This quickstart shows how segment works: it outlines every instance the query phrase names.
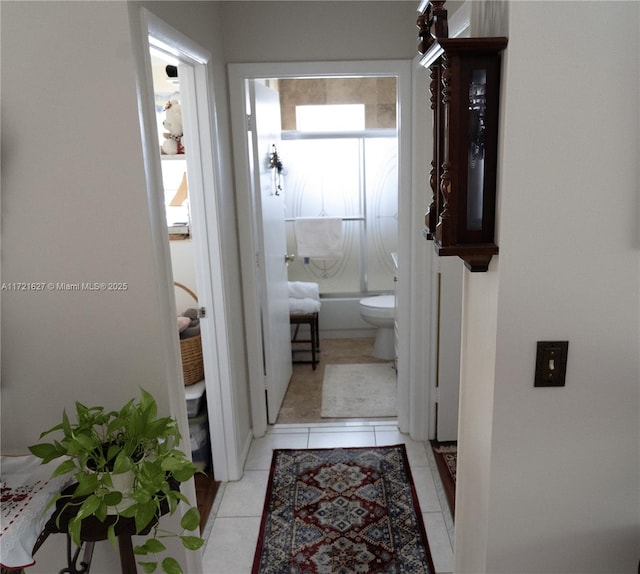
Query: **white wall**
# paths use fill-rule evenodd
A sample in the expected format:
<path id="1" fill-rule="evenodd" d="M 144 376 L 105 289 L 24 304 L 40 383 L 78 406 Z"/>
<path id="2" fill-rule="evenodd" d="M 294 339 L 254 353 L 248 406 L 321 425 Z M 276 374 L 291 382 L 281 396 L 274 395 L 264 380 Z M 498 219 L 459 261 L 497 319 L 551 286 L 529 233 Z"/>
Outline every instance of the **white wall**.
<path id="1" fill-rule="evenodd" d="M 639 3 L 609 2 L 605 6 L 586 2 L 554 2 L 552 18 L 537 2 L 514 2 L 509 5 L 509 42 L 505 62 L 499 195 L 500 205 L 499 238 L 500 253 L 485 276 L 468 276 L 465 287 L 465 322 L 460 441 L 461 459 L 456 524 L 456 572 L 604 573 L 633 572 L 637 568 L 640 536 L 639 415 L 638 233 L 639 81 Z M 565 388 L 534 388 L 535 352 L 538 340 L 570 340 Z"/>
<path id="2" fill-rule="evenodd" d="M 416 54 L 416 36 L 417 2 L 410 0 L 385 0 L 368 2 L 354 1 L 248 1 L 234 1 L 221 2 L 225 21 L 224 37 L 226 58 L 228 62 L 273 62 L 342 60 L 411 59 Z"/>
<path id="3" fill-rule="evenodd" d="M 72 408 L 74 401 L 117 408 L 144 387 L 156 396 L 161 411 L 169 412 L 179 383 L 177 334 L 168 335 L 164 325 L 175 324 L 175 310 L 163 303 L 157 281 L 165 275 L 155 261 L 146 190 L 137 104 L 135 50 L 131 35 L 129 6 L 124 2 L 2 2 L 2 276 L 4 282 L 127 282 L 125 292 L 69 292 L 46 289 L 42 292 L 2 292 L 2 454 L 21 453 L 38 440 L 39 431 L 57 424 L 64 408 Z M 229 141 L 226 108 L 226 76 L 221 54 L 221 25 L 215 3 L 158 2 L 147 7 L 214 53 L 214 81 L 222 140 Z M 231 326 L 238 436 L 250 436 L 242 326 L 240 319 Z M 218 151 L 223 165 L 222 230 L 225 260 L 238 261 L 232 180 L 230 170 L 229 145 Z M 40 551 L 34 572 L 62 568 L 64 548 L 54 536 Z M 97 573 L 118 571 L 117 553 L 107 544 L 100 544 L 92 568 Z M 225 278 L 231 294 L 239 293 L 239 270 L 231 264 Z M 230 316 L 241 317 L 240 296 L 229 296 Z M 167 337 L 176 339 L 174 352 L 167 353 Z M 186 407 L 175 413 L 186 425 Z M 182 547 L 173 554 L 185 564 Z"/>
<path id="4" fill-rule="evenodd" d="M 166 410 L 166 374 L 155 331 L 161 310 L 157 308 L 140 140 L 126 6 L 116 3 L 86 4 L 5 2 L 2 8 L 2 73 L 3 95 L 2 120 L 2 189 L 3 193 L 2 260 L 4 281 L 80 282 L 84 281 L 125 282 L 129 285 L 125 292 L 69 292 L 46 289 L 41 292 L 3 292 L 2 437 L 3 452 L 19 452 L 36 439 L 40 429 L 59 419 L 63 407 L 72 405 L 74 400 L 117 406 L 142 384 L 157 394 L 162 407 Z"/>
<path id="5" fill-rule="evenodd" d="M 141 385 L 154 394 L 162 411 L 168 412 L 171 371 L 163 352 L 162 315 L 170 310 L 159 308 L 143 170 L 132 49 L 126 3 L 36 3 L 2 2 L 2 194 L 2 271 L 4 280 L 54 283 L 103 282 L 127 282 L 127 291 L 72 292 L 46 288 L 41 292 L 2 292 L 3 361 L 2 366 L 2 454 L 25 452 L 27 445 L 37 442 L 40 431 L 59 422 L 63 408 L 72 409 L 75 401 L 114 409 L 136 395 Z M 113 549 L 101 565 L 113 569 Z M 53 542 L 48 548 L 64 550 Z"/>

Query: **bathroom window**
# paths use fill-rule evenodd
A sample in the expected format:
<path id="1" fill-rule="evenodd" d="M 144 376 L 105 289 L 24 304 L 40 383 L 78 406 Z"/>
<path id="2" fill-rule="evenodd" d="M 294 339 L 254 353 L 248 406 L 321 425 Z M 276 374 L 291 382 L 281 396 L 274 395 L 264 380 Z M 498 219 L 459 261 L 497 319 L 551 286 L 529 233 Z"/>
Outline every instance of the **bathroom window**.
<path id="1" fill-rule="evenodd" d="M 298 131 L 308 132 L 353 131 L 365 129 L 365 104 L 337 104 L 333 105 L 296 105 L 296 126 Z"/>

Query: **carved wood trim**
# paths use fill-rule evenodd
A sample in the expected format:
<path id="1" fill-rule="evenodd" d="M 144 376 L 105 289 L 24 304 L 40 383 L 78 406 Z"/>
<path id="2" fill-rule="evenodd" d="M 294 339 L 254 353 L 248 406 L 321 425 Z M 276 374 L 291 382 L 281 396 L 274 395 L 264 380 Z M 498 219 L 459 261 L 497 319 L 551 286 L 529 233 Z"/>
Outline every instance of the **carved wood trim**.
<path id="1" fill-rule="evenodd" d="M 497 159 L 497 151 L 500 66 L 499 52 L 507 46 L 507 38 L 448 38 L 447 11 L 444 7 L 446 0 L 422 0 L 419 8 L 424 11 L 418 19 L 421 59 L 419 64 L 430 69 L 430 105 L 433 116 L 433 154 L 429 172 L 430 202 L 425 214 L 425 237 L 434 241 L 435 250 L 440 255 L 461 257 L 470 271 L 486 271 L 492 256 L 499 252 L 494 242 Z M 483 143 L 483 172 L 476 168 L 474 150 L 479 137 Z M 476 96 L 470 107 L 470 94 L 473 85 L 487 95 L 479 109 Z"/>

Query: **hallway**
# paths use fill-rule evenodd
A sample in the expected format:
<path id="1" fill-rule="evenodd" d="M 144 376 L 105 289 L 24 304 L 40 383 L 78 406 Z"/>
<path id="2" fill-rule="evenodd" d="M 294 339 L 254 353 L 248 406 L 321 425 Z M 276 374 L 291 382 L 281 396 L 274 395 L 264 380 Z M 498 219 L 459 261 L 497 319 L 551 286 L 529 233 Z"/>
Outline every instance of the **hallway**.
<path id="1" fill-rule="evenodd" d="M 204 537 L 208 538 L 203 555 L 203 570 L 208 574 L 250 574 L 260 525 L 273 449 L 284 448 L 328 448 L 358 446 L 380 446 L 404 443 L 406 448 L 434 563 L 437 574 L 447 574 L 453 571 L 453 523 L 429 443 L 417 442 L 400 433 L 393 421 L 355 421 L 350 422 L 301 425 L 293 424 L 278 424 L 271 427 L 265 437 L 253 441 L 245 466 L 245 472 L 242 480 L 221 485 Z"/>

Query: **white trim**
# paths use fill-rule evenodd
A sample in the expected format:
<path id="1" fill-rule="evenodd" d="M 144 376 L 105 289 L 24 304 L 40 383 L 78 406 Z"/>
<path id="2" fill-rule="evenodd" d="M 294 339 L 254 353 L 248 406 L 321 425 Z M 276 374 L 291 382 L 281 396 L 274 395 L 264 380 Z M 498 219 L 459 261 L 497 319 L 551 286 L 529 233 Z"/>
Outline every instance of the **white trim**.
<path id="1" fill-rule="evenodd" d="M 410 60 L 385 60 L 381 61 L 290 62 L 280 63 L 229 64 L 229 84 L 231 107 L 232 130 L 237 188 L 238 215 L 245 310 L 245 324 L 249 362 L 249 379 L 254 436 L 262 436 L 267 428 L 264 389 L 264 372 L 262 368 L 262 347 L 257 299 L 255 292 L 255 250 L 253 212 L 253 203 L 250 191 L 247 131 L 247 110 L 245 82 L 251 79 L 341 76 L 397 76 L 398 82 L 400 127 L 398 136 L 399 150 L 399 221 L 411 221 L 411 158 L 412 128 L 411 115 L 412 65 Z M 412 229 L 410 225 L 399 225 L 398 316 L 401 324 L 409 325 L 413 320 L 422 320 L 410 306 L 410 287 L 413 283 L 412 265 L 410 261 Z M 399 403 L 398 423 L 401 429 L 410 429 L 409 412 L 410 381 L 409 354 L 411 329 L 401 328 L 398 345 L 400 351 L 398 380 Z"/>
<path id="2" fill-rule="evenodd" d="M 197 261 L 197 288 L 200 305 L 208 307 L 210 320 L 202 321 L 203 355 L 207 376 L 207 391 L 210 413 L 209 420 L 215 476 L 219 480 L 234 480 L 242 475 L 242 464 L 237 455 L 232 388 L 230 379 L 231 365 L 227 335 L 227 321 L 219 233 L 216 216 L 218 211 L 216 188 L 221 186 L 217 167 L 219 160 L 213 146 L 217 139 L 217 129 L 213 99 L 207 68 L 211 58 L 208 52 L 145 9 L 132 6 L 130 11 L 133 40 L 138 41 L 139 63 L 139 101 L 149 208 L 156 260 L 157 282 L 161 308 L 169 310 L 162 318 L 169 380 L 181 381 L 178 338 L 174 323 L 171 319 L 176 313 L 166 221 L 162 196 L 156 192 L 163 187 L 157 139 L 155 113 L 151 104 L 154 100 L 148 37 L 152 35 L 162 41 L 183 64 L 183 98 L 189 98 L 190 105 L 184 107 L 185 123 L 197 123 L 200 139 L 193 138 L 186 144 L 195 152 L 186 156 L 190 178 L 190 192 L 193 205 L 195 227 L 194 244 Z M 183 437 L 189 437 L 184 391 L 181 385 L 173 385 L 169 390 L 170 411 L 178 420 Z"/>
<path id="3" fill-rule="evenodd" d="M 435 424 L 432 396 L 435 386 L 437 355 L 436 348 L 437 336 L 434 310 L 438 309 L 433 303 L 433 266 L 438 264 L 433 252 L 432 242 L 426 240 L 422 233 L 425 226 L 424 217 L 429 201 L 429 176 L 432 148 L 429 125 L 430 121 L 429 85 L 428 76 L 420 64 L 420 56 L 415 56 L 413 63 L 412 100 L 413 112 L 412 159 L 410 263 L 411 271 L 411 296 L 409 326 L 410 355 L 408 364 L 410 381 L 409 404 L 409 426 L 406 430 L 414 440 L 427 440 L 433 437 L 432 429 Z"/>
<path id="4" fill-rule="evenodd" d="M 262 333 L 261 328 L 260 301 L 258 290 L 259 281 L 256 268 L 257 226 L 255 220 L 255 211 L 250 174 L 247 107 L 248 103 L 245 82 L 245 77 L 236 74 L 237 68 L 233 65 L 229 65 L 229 76 L 230 106 L 236 190 L 242 282 L 245 334 L 247 349 L 247 364 L 249 380 L 249 391 L 253 434 L 257 437 L 263 436 L 267 429 L 267 415 L 265 391 L 266 382 L 263 364 Z"/>
<path id="5" fill-rule="evenodd" d="M 467 0 L 460 6 L 448 20 L 449 37 L 453 38 L 462 37 L 469 37 L 471 25 L 471 15 L 472 9 L 470 0 Z"/>
<path id="6" fill-rule="evenodd" d="M 160 335 L 164 349 L 163 355 L 168 383 L 168 398 L 170 413 L 176 418 L 181 435 L 188 437 L 189 433 L 184 391 L 181 387 L 182 378 L 178 337 L 175 326 L 176 307 L 172 284 L 171 260 L 167 235 L 166 218 L 162 195 L 155 192 L 163 186 L 158 146 L 155 111 L 149 103 L 154 101 L 153 82 L 151 75 L 151 65 L 148 38 L 150 27 L 148 12 L 130 3 L 129 8 L 130 31 L 136 68 L 137 93 L 143 156 L 146 178 L 146 187 L 154 258 L 153 265 L 156 278 L 156 292 L 160 309 L 166 309 L 168 313 L 161 313 L 158 319 L 160 323 Z M 199 574 L 203 572 L 201 554 L 194 552 L 185 552 L 186 571 Z M 194 505 L 196 500 L 194 480 L 184 483 L 183 493 Z"/>
<path id="7" fill-rule="evenodd" d="M 199 129 L 185 130 L 185 145 L 193 152 L 186 155 L 190 184 L 190 195 L 192 207 L 194 249 L 196 258 L 196 281 L 200 306 L 206 307 L 209 311 L 207 319 L 201 322 L 209 417 L 209 426 L 215 479 L 222 481 L 237 480 L 242 476 L 243 464 L 238 455 L 231 361 L 228 337 L 228 326 L 219 221 L 218 195 L 217 190 L 222 186 L 218 166 L 220 162 L 217 150 L 220 150 L 213 92 L 209 83 L 208 65 L 211 60 L 211 54 L 150 13 L 146 12 L 149 34 L 175 49 L 174 55 L 181 61 L 181 87 L 183 102 L 184 126 L 197 125 Z"/>

